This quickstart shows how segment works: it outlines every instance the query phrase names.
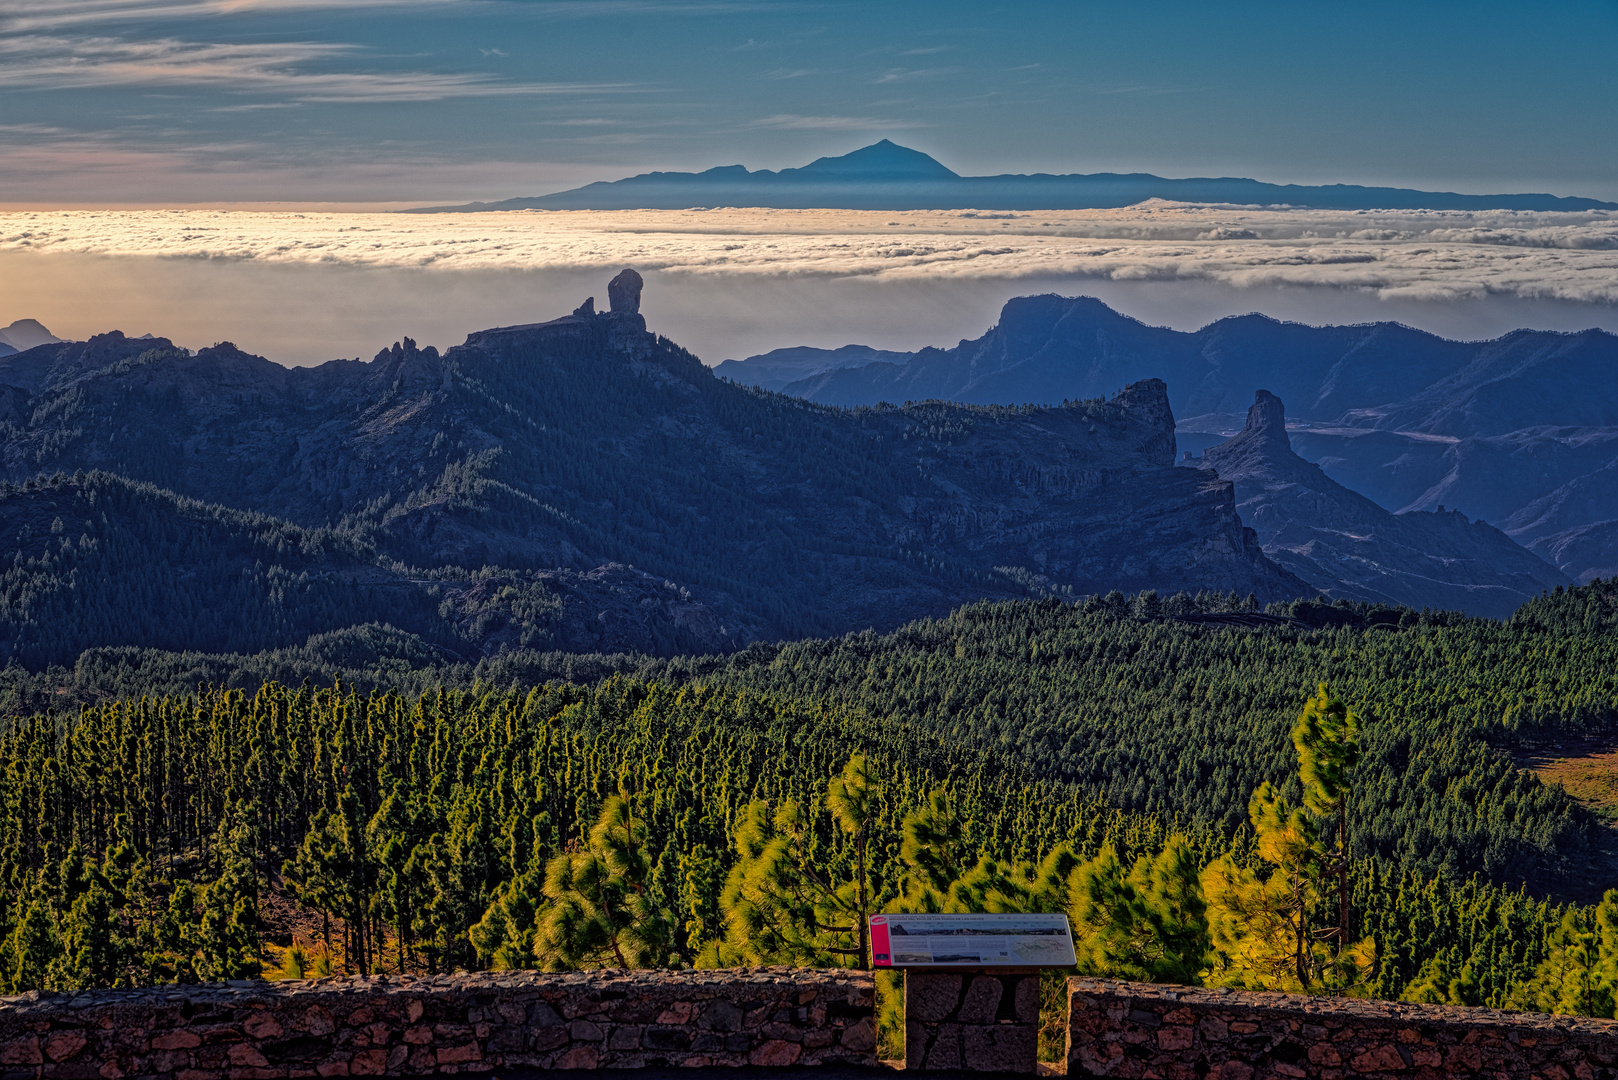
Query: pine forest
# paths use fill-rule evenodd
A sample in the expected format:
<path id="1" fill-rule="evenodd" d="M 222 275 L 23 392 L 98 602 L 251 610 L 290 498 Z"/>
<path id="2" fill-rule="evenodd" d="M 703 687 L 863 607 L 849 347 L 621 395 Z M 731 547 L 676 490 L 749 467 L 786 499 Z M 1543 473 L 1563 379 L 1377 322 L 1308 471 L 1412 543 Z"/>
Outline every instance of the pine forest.
<path id="1" fill-rule="evenodd" d="M 53 672 L 70 707 L 16 711 L 4 728 L 0 855 L 0 981 L 5 992 L 365 971 L 771 964 L 869 966 L 863 919 L 876 910 L 1068 911 L 1084 972 L 1132 978 L 1502 1006 L 1612 1016 L 1618 987 L 1618 893 L 1600 894 L 1601 873 L 1618 862 L 1600 812 L 1517 764 L 1538 747 L 1611 737 L 1618 724 L 1618 586 L 1600 582 L 1543 596 L 1506 621 L 1308 601 L 1257 612 L 1233 597 L 1141 594 L 974 605 L 891 632 L 761 647 L 712 658 L 572 657 L 514 652 L 484 663 L 363 672 L 289 658 L 279 683 L 241 657 L 210 657 L 207 680 L 186 689 L 164 683 L 202 660 L 127 653 L 115 695 Z M 43 676 L 9 670 L 10 701 L 31 702 Z"/>

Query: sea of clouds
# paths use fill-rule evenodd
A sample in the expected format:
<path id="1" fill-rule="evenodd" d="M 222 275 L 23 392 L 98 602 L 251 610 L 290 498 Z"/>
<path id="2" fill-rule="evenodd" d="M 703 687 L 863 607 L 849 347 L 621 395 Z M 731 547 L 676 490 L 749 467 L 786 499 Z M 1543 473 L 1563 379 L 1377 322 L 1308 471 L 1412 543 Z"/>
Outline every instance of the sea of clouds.
<path id="1" fill-rule="evenodd" d="M 701 209 L 678 211 L 534 211 L 464 214 L 364 214 L 202 210 L 32 211 L 0 214 L 0 251 L 448 271 L 639 269 L 694 277 L 859 278 L 884 280 L 1065 279 L 1123 282 L 1205 282 L 1245 291 L 1304 286 L 1355 291 L 1384 298 L 1436 301 L 1498 297 L 1618 305 L 1618 213 L 1394 211 L 1337 212 L 1287 209 L 1195 206 L 1155 201 L 1120 210 L 1018 212 Z"/>

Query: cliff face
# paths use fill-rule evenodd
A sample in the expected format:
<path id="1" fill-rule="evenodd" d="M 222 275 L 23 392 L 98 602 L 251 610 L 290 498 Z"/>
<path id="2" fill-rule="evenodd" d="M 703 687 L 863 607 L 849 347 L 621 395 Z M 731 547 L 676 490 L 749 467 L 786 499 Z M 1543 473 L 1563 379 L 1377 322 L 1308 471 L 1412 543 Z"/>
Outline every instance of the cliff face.
<path id="1" fill-rule="evenodd" d="M 344 361 L 290 371 L 225 344 L 191 355 L 160 340 L 131 341 L 116 333 L 0 359 L 0 381 L 24 396 L 0 431 L 5 473 L 15 482 L 43 473 L 101 469 L 221 506 L 260 512 L 308 528 L 329 528 L 404 566 L 586 574 L 608 562 L 628 564 L 687 593 L 669 604 L 665 621 L 685 626 L 705 648 L 764 637 L 894 626 L 972 599 L 1054 591 L 1221 589 L 1280 599 L 1311 590 L 1268 560 L 1238 518 L 1228 483 L 1172 464 L 1174 421 L 1163 382 L 1142 380 L 1112 398 L 1063 407 L 1004 409 L 932 403 L 848 412 L 729 384 L 675 345 L 646 331 L 627 280 L 613 293 L 617 311 L 596 314 L 592 304 L 553 322 L 480 331 L 442 355 L 404 340 L 367 363 Z M 472 591 L 468 615 L 444 598 L 446 617 L 472 627 L 499 590 Z M 599 599 L 635 593 L 557 577 L 551 591 Z"/>
<path id="2" fill-rule="evenodd" d="M 1266 555 L 1328 594 L 1350 598 L 1465 611 L 1503 618 L 1526 600 L 1569 579 L 1544 560 L 1522 548 L 1496 528 L 1455 511 L 1391 513 L 1328 478 L 1320 468 L 1291 451 L 1281 398 L 1259 389 L 1241 433 L 1206 452 L 1199 465 L 1234 483 L 1239 514 L 1254 528 Z"/>

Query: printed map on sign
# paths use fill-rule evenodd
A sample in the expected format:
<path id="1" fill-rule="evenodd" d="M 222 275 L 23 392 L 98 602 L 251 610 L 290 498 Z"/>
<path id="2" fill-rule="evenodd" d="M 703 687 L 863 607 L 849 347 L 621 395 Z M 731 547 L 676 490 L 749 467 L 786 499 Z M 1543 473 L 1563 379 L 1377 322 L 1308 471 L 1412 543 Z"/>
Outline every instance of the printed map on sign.
<path id="1" fill-rule="evenodd" d="M 887 914 L 873 915 L 870 921 L 873 964 L 877 967 L 977 967 L 1000 966 L 1025 967 L 1071 967 L 1077 960 L 1066 914 Z"/>

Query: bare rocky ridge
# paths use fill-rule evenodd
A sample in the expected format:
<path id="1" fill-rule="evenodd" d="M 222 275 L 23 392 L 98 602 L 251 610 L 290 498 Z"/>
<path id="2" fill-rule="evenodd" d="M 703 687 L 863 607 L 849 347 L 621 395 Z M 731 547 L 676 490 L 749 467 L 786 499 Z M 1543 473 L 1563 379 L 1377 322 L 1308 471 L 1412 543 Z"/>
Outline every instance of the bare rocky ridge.
<path id="1" fill-rule="evenodd" d="M 1046 408 L 986 408 L 938 403 L 846 412 L 732 385 L 644 326 L 634 278 L 622 274 L 609 289 L 609 313 L 587 304 L 560 320 L 480 331 L 443 354 L 405 339 L 365 363 L 350 360 L 290 371 L 225 343 L 191 354 L 162 339 L 133 340 L 115 332 L 83 342 L 46 345 L 0 361 L 7 421 L 0 421 L 4 474 L 16 483 L 44 473 L 101 470 L 221 507 L 257 512 L 306 529 L 330 529 L 400 581 L 435 581 L 439 618 L 467 648 L 528 647 L 723 651 L 762 638 L 890 627 L 976 599 L 1047 593 L 1215 589 L 1281 600 L 1313 591 L 1266 558 L 1236 515 L 1231 485 L 1211 475 L 1173 467 L 1174 421 L 1163 382 L 1144 379 L 1111 398 Z"/>
<path id="2" fill-rule="evenodd" d="M 1281 398 L 1259 389 L 1243 430 L 1230 440 L 1208 450 L 1197 463 L 1235 484 L 1238 513 L 1254 528 L 1267 555 L 1329 595 L 1422 608 L 1455 609 L 1502 618 L 1539 592 L 1571 582 L 1565 575 L 1485 522 L 1471 521 L 1458 511 L 1392 513 L 1330 479 L 1322 469 L 1292 452 Z"/>
<path id="3" fill-rule="evenodd" d="M 1253 386 L 1267 386 L 1290 403 L 1293 447 L 1335 480 L 1393 512 L 1446 506 L 1486 520 L 1582 582 L 1612 571 L 1613 560 L 1573 536 L 1589 526 L 1618 520 L 1618 485 L 1610 481 L 1618 462 L 1618 336 L 1595 329 L 1578 333 L 1517 331 L 1493 341 L 1455 342 L 1394 323 L 1314 327 L 1250 315 L 1222 319 L 1191 333 L 1149 326 L 1115 312 L 1095 298 L 1046 296 L 1012 298 L 987 334 L 948 349 L 930 348 L 852 363 L 808 350 L 786 349 L 721 366 L 726 377 L 824 403 L 851 406 L 932 398 L 979 403 L 1053 403 L 1103 394 L 1143 377 L 1164 378 L 1181 425 L 1182 448 L 1203 449 L 1238 429 Z"/>

